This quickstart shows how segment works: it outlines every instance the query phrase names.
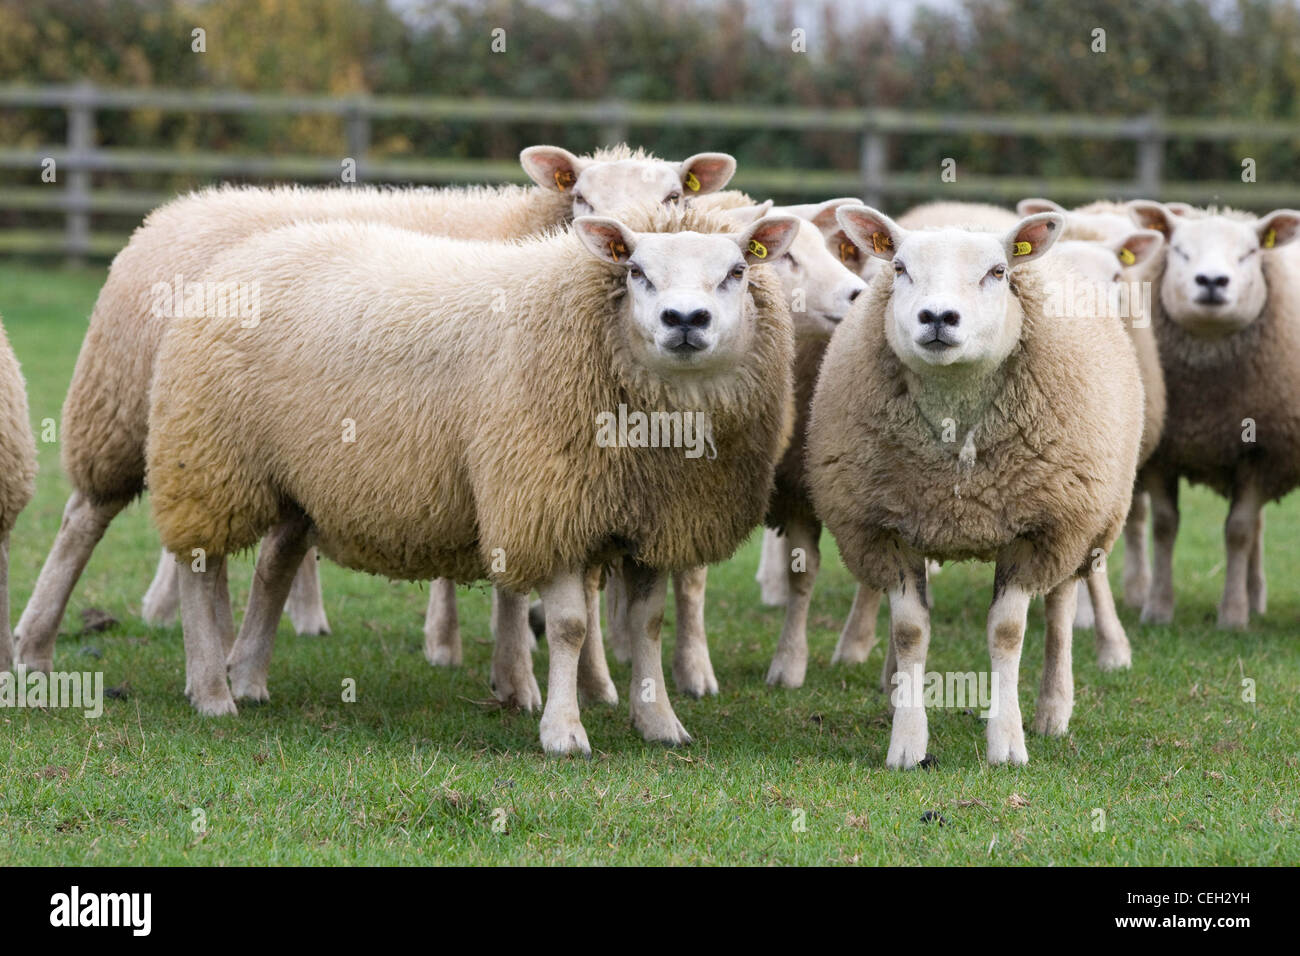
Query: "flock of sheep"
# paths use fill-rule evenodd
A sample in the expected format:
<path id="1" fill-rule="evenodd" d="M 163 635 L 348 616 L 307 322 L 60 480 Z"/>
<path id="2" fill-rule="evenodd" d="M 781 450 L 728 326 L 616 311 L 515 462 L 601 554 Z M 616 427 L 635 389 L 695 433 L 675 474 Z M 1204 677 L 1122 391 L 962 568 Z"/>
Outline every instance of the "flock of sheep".
<path id="1" fill-rule="evenodd" d="M 285 608 L 299 633 L 327 633 L 315 552 L 344 566 L 399 579 L 432 580 L 424 643 L 432 664 L 461 663 L 454 583 L 492 581 L 492 690 L 502 702 L 530 710 L 543 705 L 531 660 L 530 593 L 540 592 L 551 669 L 539 735 L 547 753 L 590 752 L 578 702 L 617 703 L 599 627 L 603 586 L 612 651 L 631 664 L 630 716 L 646 740 L 690 742 L 669 701 L 658 637 L 671 573 L 677 602 L 673 679 L 682 694 L 718 693 L 704 630 L 705 566 L 729 558 L 760 522 L 768 526 L 759 575 L 763 600 L 786 608 L 768 683 L 798 688 L 807 668 L 807 621 L 824 522 L 860 586 L 832 660 L 859 664 L 870 654 L 881 595 L 889 594 L 890 626 L 882 687 L 923 672 L 930 633 L 928 579 L 935 562 L 976 559 L 997 565 L 987 640 L 998 696 L 987 726 L 989 763 L 1027 761 L 1017 675 L 1030 598 L 1046 595 L 1046 655 L 1033 729 L 1063 734 L 1073 706 L 1072 628 L 1094 626 L 1102 668 L 1129 667 L 1132 654 L 1105 576 L 1105 558 L 1122 529 L 1127 538 L 1124 596 L 1149 622 L 1170 622 L 1179 477 L 1206 484 L 1230 500 L 1220 626 L 1239 629 L 1265 608 L 1261 507 L 1300 484 L 1300 297 L 1300 212 L 1245 213 L 1142 201 L 1066 209 L 1027 199 L 1016 212 L 974 203 L 931 203 L 893 219 L 852 199 L 781 208 L 726 189 L 736 162 L 715 152 L 672 163 L 622 146 L 587 157 L 540 145 L 520 156 L 536 186 L 434 190 L 217 188 L 182 197 L 152 213 L 115 260 L 95 307 L 63 411 L 62 461 L 75 491 L 12 642 L 1 580 L 0 668 L 51 669 L 57 628 L 79 575 L 112 518 L 147 487 L 165 551 L 143 607 L 150 622 L 182 614 L 188 697 L 203 715 L 235 714 L 235 699 L 265 700 L 274 633 Z M 0 529 L 5 539 L 34 488 L 35 458 L 21 374 L 0 334 Z M 888 766 L 910 768 L 926 757 L 926 710 L 915 696 L 895 695 Z M 260 544 L 248 607 L 237 633 L 227 588 L 226 556 Z M 203 289 L 253 288 L 257 314 L 217 307 Z M 199 306 L 159 308 L 159 287 L 198 287 Z M 630 416 L 638 424 L 618 441 L 599 440 L 599 423 Z M 682 444 L 692 426 L 709 452 L 687 454 Z M 1145 546 L 1148 499 L 1155 529 L 1151 571 Z"/>

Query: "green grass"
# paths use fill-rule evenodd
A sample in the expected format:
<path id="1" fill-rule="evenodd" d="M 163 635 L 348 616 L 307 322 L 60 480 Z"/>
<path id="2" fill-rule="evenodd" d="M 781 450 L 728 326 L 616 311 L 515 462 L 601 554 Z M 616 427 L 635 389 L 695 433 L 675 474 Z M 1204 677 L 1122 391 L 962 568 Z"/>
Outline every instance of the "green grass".
<path id="1" fill-rule="evenodd" d="M 630 728 L 625 705 L 584 712 L 594 759 L 546 759 L 539 751 L 536 716 L 503 711 L 489 703 L 487 592 L 473 587 L 459 593 L 467 664 L 457 671 L 433 670 L 421 656 L 424 588 L 322 567 L 333 637 L 300 639 L 283 622 L 271 671 L 272 702 L 216 722 L 196 717 L 184 697 L 180 627 L 146 628 L 137 616 L 158 555 L 145 504 L 135 504 L 112 525 L 73 597 L 55 656 L 60 670 L 103 670 L 107 686 L 125 688 L 96 721 L 65 710 L 0 710 L 0 864 L 518 863 L 1279 864 L 1300 862 L 1296 788 L 1300 776 L 1299 513 L 1294 498 L 1270 509 L 1267 561 L 1272 587 L 1269 615 L 1246 634 L 1219 634 L 1212 625 L 1222 579 L 1221 500 L 1188 491 L 1176 561 L 1179 600 L 1174 628 L 1143 628 L 1124 610 L 1135 654 L 1132 672 L 1099 674 L 1089 635 L 1080 635 L 1075 656 L 1077 702 L 1068 739 L 1029 738 L 1029 766 L 987 768 L 982 721 L 961 709 L 931 712 L 931 746 L 938 770 L 895 773 L 882 768 L 890 724 L 877 682 L 881 648 L 863 668 L 831 670 L 828 661 L 853 588 L 829 541 L 815 599 L 808 684 L 800 691 L 773 691 L 763 681 L 782 615 L 759 604 L 754 577 L 759 536 L 710 576 L 708 623 L 721 697 L 673 702 L 696 744 L 672 751 L 642 742 Z M 7 265 L 0 267 L 0 312 L 27 375 L 34 423 L 57 417 L 102 273 Z M 956 566 L 937 576 L 930 669 L 967 672 L 988 667 L 983 625 L 992 575 L 987 567 Z M 12 536 L 11 583 L 14 618 L 25 604 L 69 491 L 54 444 L 41 444 L 38 493 Z M 1021 689 L 1022 708 L 1030 716 L 1043 654 L 1041 602 L 1031 614 Z M 108 631 L 81 636 L 81 610 L 104 608 L 120 621 Z M 242 607 L 251 570 L 246 557 L 231 568 L 234 599 Z M 1242 674 L 1256 681 L 1257 702 L 1241 701 Z M 358 702 L 342 703 L 342 681 L 356 679 Z M 613 663 L 615 680 L 626 695 L 628 667 Z M 545 689 L 546 647 L 542 643 L 535 666 Z M 927 810 L 939 811 L 947 825 L 921 822 Z M 496 808 L 504 810 L 505 833 L 492 829 Z M 1105 830 L 1094 831 L 1095 809 L 1105 812 Z"/>

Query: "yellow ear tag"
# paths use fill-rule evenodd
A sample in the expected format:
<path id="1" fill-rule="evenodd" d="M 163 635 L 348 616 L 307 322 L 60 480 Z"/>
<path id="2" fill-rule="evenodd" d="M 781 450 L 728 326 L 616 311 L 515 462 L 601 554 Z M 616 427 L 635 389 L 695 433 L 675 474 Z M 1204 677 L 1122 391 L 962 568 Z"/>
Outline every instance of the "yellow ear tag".
<path id="1" fill-rule="evenodd" d="M 1132 251 L 1126 248 L 1121 248 L 1118 253 L 1119 260 L 1126 266 L 1132 266 L 1136 261 L 1136 256 Z"/>
<path id="2" fill-rule="evenodd" d="M 874 252 L 880 254 L 893 248 L 892 241 L 887 234 L 880 232 L 874 232 L 871 237 Z"/>
<path id="3" fill-rule="evenodd" d="M 765 259 L 768 254 L 768 250 L 766 246 L 756 240 L 751 239 L 748 245 L 749 251 L 754 255 L 760 259 Z"/>
<path id="4" fill-rule="evenodd" d="M 621 261 L 620 256 L 627 256 L 627 249 L 624 244 L 616 240 L 611 240 L 608 246 L 613 259 L 616 263 Z"/>
<path id="5" fill-rule="evenodd" d="M 1267 249 L 1274 248 L 1276 244 L 1276 232 L 1274 229 L 1270 229 L 1266 234 L 1263 243 L 1263 247 Z"/>
<path id="6" fill-rule="evenodd" d="M 685 179 L 685 186 L 693 192 L 698 192 L 701 188 L 701 184 L 700 182 L 693 172 L 688 172 Z"/>
<path id="7" fill-rule="evenodd" d="M 1013 256 L 1022 256 L 1030 254 L 1032 251 L 1032 245 L 1028 242 L 1020 241 L 1013 244 Z"/>
<path id="8" fill-rule="evenodd" d="M 839 250 L 841 261 L 846 263 L 858 259 L 859 255 L 857 247 L 852 242 L 842 241 L 839 244 Z"/>
<path id="9" fill-rule="evenodd" d="M 576 177 L 574 173 L 570 170 L 557 170 L 554 174 L 554 180 L 559 190 L 564 191 L 574 184 Z"/>

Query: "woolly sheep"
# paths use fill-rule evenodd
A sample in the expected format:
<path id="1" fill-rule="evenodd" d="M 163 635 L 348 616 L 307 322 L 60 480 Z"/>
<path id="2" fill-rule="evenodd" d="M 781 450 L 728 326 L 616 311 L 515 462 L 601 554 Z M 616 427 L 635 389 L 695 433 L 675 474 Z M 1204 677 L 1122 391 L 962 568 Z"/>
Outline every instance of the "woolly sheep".
<path id="1" fill-rule="evenodd" d="M 595 197 L 636 183 L 636 197 L 671 189 L 670 179 L 684 186 L 690 177 L 703 193 L 723 187 L 734 170 L 734 160 L 724 154 L 704 153 L 673 164 L 621 146 L 583 159 L 554 146 L 525 149 L 521 161 L 543 186 L 430 190 L 257 188 L 212 188 L 182 197 L 154 211 L 115 259 L 97 301 L 63 409 L 62 463 L 75 490 L 66 505 L 63 522 L 17 628 L 18 659 L 30 667 L 49 671 L 58 627 L 72 590 L 92 552 L 114 516 L 143 490 L 149 383 L 159 343 L 170 319 L 167 299 L 204 288 L 195 282 L 219 252 L 256 233 L 294 222 L 346 219 L 382 222 L 422 232 L 481 239 L 505 239 L 540 232 L 568 221 L 573 214 L 575 185 Z M 303 575 L 294 580 L 295 624 L 300 632 L 327 631 L 314 562 L 308 556 Z M 175 612 L 175 563 L 165 560 L 146 599 L 146 619 L 160 620 Z M 426 642 L 459 644 L 453 595 L 449 614 L 433 620 L 433 636 L 426 625 Z M 434 586 L 431 603 L 445 595 L 445 588 Z M 541 700 L 535 685 L 523 691 Z"/>
<path id="2" fill-rule="evenodd" d="M 200 713 L 234 713 L 226 672 L 219 574 L 227 555 L 272 534 L 258 561 L 268 603 L 250 610 L 229 660 L 233 682 L 251 665 L 243 649 L 264 646 L 302 551 L 310 543 L 344 566 L 398 578 L 490 579 L 522 605 L 534 587 L 544 600 L 551 672 L 540 738 L 547 753 L 590 752 L 577 701 L 590 569 L 623 555 L 633 633 L 632 722 L 647 739 L 679 744 L 690 741 L 667 699 L 658 641 L 666 572 L 724 559 L 761 519 L 791 401 L 792 332 L 788 310 L 771 270 L 747 266 L 783 252 L 798 228 L 797 219 L 766 217 L 737 236 L 720 235 L 721 221 L 695 210 L 661 209 L 624 223 L 599 217 L 580 218 L 572 231 L 511 243 L 467 243 L 421 236 L 385 225 L 335 223 L 294 226 L 254 237 L 217 260 L 208 277 L 260 282 L 264 311 L 256 329 L 208 316 L 177 318 L 165 336 L 153 385 L 147 457 L 153 510 L 165 547 L 179 558 L 190 691 Z M 688 457 L 682 448 L 601 447 L 602 419 L 620 408 L 704 414 L 715 457 Z M 344 417 L 356 423 L 355 442 L 339 440 Z M 195 548 L 206 554 L 206 574 L 190 568 Z"/>
<path id="3" fill-rule="evenodd" d="M 1225 526 L 1225 585 L 1218 611 L 1218 626 L 1228 629 L 1246 628 L 1251 614 L 1266 610 L 1266 582 L 1263 564 L 1263 506 L 1300 485 L 1300 248 L 1292 244 L 1300 233 L 1300 212 L 1284 209 L 1260 217 L 1221 208 L 1182 216 L 1155 202 L 1136 202 L 1133 215 L 1143 224 L 1164 234 L 1168 245 L 1152 276 L 1156 291 L 1153 323 L 1167 390 L 1168 408 L 1163 435 L 1142 476 L 1151 498 L 1154 529 L 1154 568 L 1142 620 L 1169 624 L 1173 615 L 1172 551 L 1178 528 L 1178 478 L 1207 486 L 1231 502 Z"/>
<path id="4" fill-rule="evenodd" d="M 1070 649 L 1075 583 L 1118 536 L 1128 506 L 1141 434 L 1142 387 L 1133 351 L 1110 316 L 1053 316 L 1046 306 L 1045 276 L 1059 274 L 1062 263 L 1034 264 L 1057 239 L 1064 221 L 1057 213 L 1028 217 L 1002 235 L 956 229 L 908 231 L 869 207 L 844 207 L 837 214 L 853 241 L 891 263 L 895 274 L 879 276 L 833 337 L 814 396 L 808 444 L 810 483 L 817 512 L 836 536 L 842 556 L 862 586 L 889 592 L 897 687 L 888 766 L 910 768 L 926 756 L 927 722 L 919 691 L 929 637 L 929 615 L 925 597 L 925 558 L 993 560 L 997 567 L 987 635 L 997 690 L 987 729 L 989 763 L 1027 762 L 1018 699 L 1018 671 L 1028 603 L 1034 593 L 1047 593 L 1047 659 L 1035 717 L 1037 731 L 1064 733 L 1073 703 Z"/>
<path id="5" fill-rule="evenodd" d="M 19 364 L 0 324 L 0 679 L 14 667 L 13 645 L 10 629 L 8 573 L 9 555 L 9 536 L 20 513 L 33 496 L 37 466 L 35 442 L 30 425 L 25 387 Z"/>

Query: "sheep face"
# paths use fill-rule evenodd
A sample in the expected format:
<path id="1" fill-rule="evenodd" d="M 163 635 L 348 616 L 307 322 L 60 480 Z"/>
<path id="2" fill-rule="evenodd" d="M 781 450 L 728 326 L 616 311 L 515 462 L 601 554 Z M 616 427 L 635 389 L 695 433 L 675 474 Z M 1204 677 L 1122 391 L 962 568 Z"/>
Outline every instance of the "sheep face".
<path id="1" fill-rule="evenodd" d="M 837 233 L 842 233 L 834 219 L 834 210 L 840 205 L 855 203 L 852 199 L 839 199 L 816 205 L 771 208 L 771 202 L 728 211 L 724 215 L 740 224 L 747 225 L 759 219 L 771 209 L 774 214 L 797 216 L 801 221 L 799 230 L 786 255 L 770 263 L 780 280 L 796 324 L 827 332 L 843 319 L 852 303 L 866 286 L 858 274 L 847 267 L 838 250 L 833 254 L 825 233 L 827 217 Z M 843 241 L 856 253 L 856 247 L 845 237 Z"/>
<path id="2" fill-rule="evenodd" d="M 1268 251 L 1293 241 L 1300 233 L 1300 212 L 1281 209 L 1253 222 L 1222 215 L 1191 217 L 1177 214 L 1155 202 L 1133 203 L 1134 217 L 1140 222 L 1163 233 L 1167 238 L 1168 250 L 1159 295 L 1167 316 L 1189 333 L 1199 337 L 1214 338 L 1230 335 L 1255 322 L 1265 307 L 1268 291 L 1261 262 Z"/>
<path id="3" fill-rule="evenodd" d="M 1019 340 L 1022 315 L 1009 286 L 1012 269 L 1046 253 L 1059 235 L 1064 221 L 1059 213 L 1043 213 L 1024 219 L 1005 235 L 956 229 L 904 230 L 883 214 L 864 206 L 847 206 L 838 210 L 839 221 L 855 244 L 889 263 L 894 272 L 890 312 L 886 320 L 886 338 L 904 364 L 920 375 L 937 366 L 993 368 L 1001 364 Z"/>
<path id="4" fill-rule="evenodd" d="M 700 153 L 679 163 L 647 158 L 634 158 L 609 161 L 577 156 L 559 147 L 535 146 L 521 152 L 521 162 L 529 176 L 540 186 L 572 194 L 574 216 L 610 216 L 627 207 L 659 203 L 672 204 L 694 196 L 714 192 L 724 187 L 734 173 L 736 164 L 733 157 L 722 153 Z"/>
<path id="5" fill-rule="evenodd" d="M 868 281 L 883 267 L 880 260 L 863 252 L 848 236 L 836 219 L 836 211 L 843 206 L 860 204 L 856 198 L 839 198 L 816 204 L 806 204 L 781 207 L 773 211 L 784 214 L 796 215 L 811 222 L 821 233 L 827 249 L 843 266 L 863 279 Z"/>
<path id="6" fill-rule="evenodd" d="M 748 270 L 753 263 L 776 260 L 786 252 L 798 233 L 800 222 L 796 217 L 764 217 L 737 235 L 708 235 L 691 232 L 663 233 L 635 233 L 613 218 L 583 217 L 574 222 L 575 231 L 591 254 L 626 271 L 626 338 L 634 361 L 666 377 L 712 374 L 730 368 L 749 351 L 753 336 L 752 311 L 747 308 Z"/>

